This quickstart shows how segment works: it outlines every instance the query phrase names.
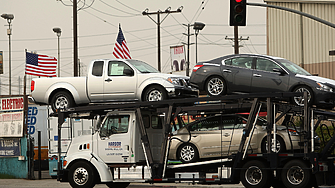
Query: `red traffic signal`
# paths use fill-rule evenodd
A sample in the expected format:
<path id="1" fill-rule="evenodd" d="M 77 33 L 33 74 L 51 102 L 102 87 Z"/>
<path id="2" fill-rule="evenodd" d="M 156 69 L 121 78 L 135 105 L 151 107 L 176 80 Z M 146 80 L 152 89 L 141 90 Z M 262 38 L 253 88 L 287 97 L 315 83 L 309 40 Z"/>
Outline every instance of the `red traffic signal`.
<path id="1" fill-rule="evenodd" d="M 246 26 L 246 0 L 230 0 L 230 26 Z"/>

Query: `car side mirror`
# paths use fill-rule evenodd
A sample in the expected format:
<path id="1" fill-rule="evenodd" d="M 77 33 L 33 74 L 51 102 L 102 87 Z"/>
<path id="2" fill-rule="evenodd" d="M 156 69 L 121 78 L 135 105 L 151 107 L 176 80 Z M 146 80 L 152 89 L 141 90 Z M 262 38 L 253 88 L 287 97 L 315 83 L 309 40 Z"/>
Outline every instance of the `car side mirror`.
<path id="1" fill-rule="evenodd" d="M 283 69 L 277 68 L 273 68 L 273 72 L 279 73 L 281 75 L 285 74 L 285 71 L 281 70 Z"/>
<path id="2" fill-rule="evenodd" d="M 123 74 L 126 76 L 134 76 L 134 71 L 130 69 L 125 69 L 124 71 L 123 69 Z"/>

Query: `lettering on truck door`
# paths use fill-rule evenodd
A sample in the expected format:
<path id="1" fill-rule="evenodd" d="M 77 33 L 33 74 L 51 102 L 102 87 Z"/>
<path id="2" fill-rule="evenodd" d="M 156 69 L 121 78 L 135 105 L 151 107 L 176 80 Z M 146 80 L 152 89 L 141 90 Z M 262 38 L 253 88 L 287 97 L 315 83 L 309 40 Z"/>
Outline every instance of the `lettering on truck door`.
<path id="1" fill-rule="evenodd" d="M 98 153 L 101 159 L 106 163 L 127 163 L 131 162 L 130 158 L 132 157 L 130 152 L 130 142 L 131 130 L 129 126 L 133 124 L 132 123 L 131 116 L 128 114 L 122 115 L 112 115 L 108 116 L 102 124 L 99 134 L 98 139 Z"/>

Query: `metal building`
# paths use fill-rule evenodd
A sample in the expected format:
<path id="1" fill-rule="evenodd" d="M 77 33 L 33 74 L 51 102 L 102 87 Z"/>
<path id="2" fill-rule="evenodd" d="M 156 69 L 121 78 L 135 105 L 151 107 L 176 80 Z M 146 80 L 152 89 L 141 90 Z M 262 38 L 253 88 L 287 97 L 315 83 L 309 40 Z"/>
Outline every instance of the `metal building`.
<path id="1" fill-rule="evenodd" d="M 267 54 L 285 58 L 299 65 L 311 73 L 320 76 L 335 79 L 335 55 L 330 55 L 330 51 L 335 50 L 335 28 L 333 28 L 306 17 L 293 13 L 282 10 L 271 8 L 267 8 Z M 297 10 L 315 16 L 332 23 L 335 23 L 335 0 L 264 0 L 267 4 L 279 6 Z"/>

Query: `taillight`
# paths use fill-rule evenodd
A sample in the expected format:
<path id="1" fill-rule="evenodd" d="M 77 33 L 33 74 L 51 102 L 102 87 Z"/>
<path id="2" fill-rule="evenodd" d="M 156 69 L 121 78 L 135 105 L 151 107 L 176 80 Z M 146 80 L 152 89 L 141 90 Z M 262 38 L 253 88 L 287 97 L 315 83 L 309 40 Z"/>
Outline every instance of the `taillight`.
<path id="1" fill-rule="evenodd" d="M 204 66 L 205 65 L 195 65 L 193 69 L 193 72 L 195 72 L 200 68 Z"/>
<path id="2" fill-rule="evenodd" d="M 31 92 L 34 91 L 35 81 L 33 79 L 31 82 Z"/>

